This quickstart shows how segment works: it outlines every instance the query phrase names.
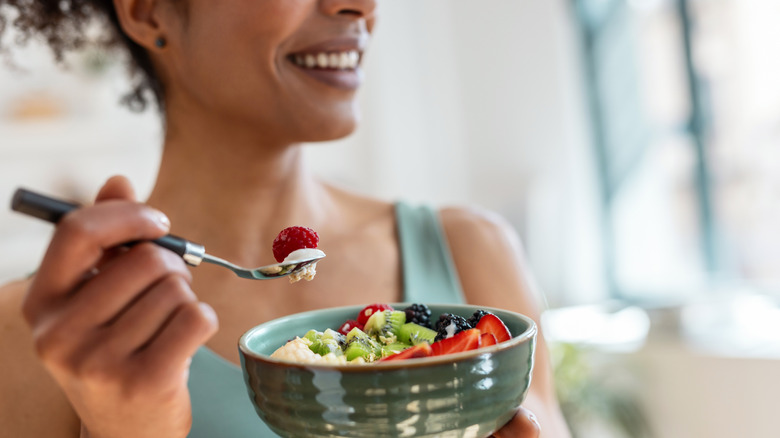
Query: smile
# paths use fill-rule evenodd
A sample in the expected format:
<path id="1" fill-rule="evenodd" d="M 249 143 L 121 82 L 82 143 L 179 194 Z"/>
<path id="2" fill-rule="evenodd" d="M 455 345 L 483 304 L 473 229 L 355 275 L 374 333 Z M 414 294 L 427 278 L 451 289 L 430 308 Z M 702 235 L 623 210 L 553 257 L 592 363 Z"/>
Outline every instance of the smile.
<path id="1" fill-rule="evenodd" d="M 307 69 L 311 69 L 346 70 L 353 70 L 357 68 L 360 62 L 360 53 L 356 50 L 348 50 L 350 51 L 307 53 L 299 53 L 290 55 L 290 60 L 298 66 Z"/>

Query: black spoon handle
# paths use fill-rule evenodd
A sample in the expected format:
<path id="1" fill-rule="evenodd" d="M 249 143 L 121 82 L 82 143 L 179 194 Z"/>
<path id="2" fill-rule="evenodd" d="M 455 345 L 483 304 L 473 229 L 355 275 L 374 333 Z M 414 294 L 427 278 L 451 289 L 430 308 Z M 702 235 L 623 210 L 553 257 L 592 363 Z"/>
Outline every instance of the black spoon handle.
<path id="1" fill-rule="evenodd" d="M 56 224 L 60 221 L 65 214 L 81 207 L 80 205 L 54 198 L 22 188 L 18 188 L 12 197 L 11 210 Z M 206 249 L 201 245 L 174 235 L 168 234 L 151 242 L 179 254 L 189 265 L 197 266 L 202 260 Z M 132 245 L 137 242 L 131 242 L 126 245 Z"/>

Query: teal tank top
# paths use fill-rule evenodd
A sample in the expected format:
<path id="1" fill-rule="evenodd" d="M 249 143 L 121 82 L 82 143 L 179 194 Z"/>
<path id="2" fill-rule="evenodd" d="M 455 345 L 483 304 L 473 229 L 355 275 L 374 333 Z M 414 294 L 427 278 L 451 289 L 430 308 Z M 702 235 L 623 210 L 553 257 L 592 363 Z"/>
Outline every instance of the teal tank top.
<path id="1" fill-rule="evenodd" d="M 257 415 L 249 398 L 244 382 L 242 370 L 234 364 L 224 359 L 206 347 L 201 347 L 193 358 L 188 384 L 192 402 L 193 423 L 189 438 L 261 438 L 276 436 Z M 395 205 L 397 229 L 401 252 L 403 279 L 403 298 L 405 302 L 434 303 L 460 303 L 465 302 L 461 287 L 441 225 L 436 211 L 428 206 L 412 206 L 400 202 Z"/>

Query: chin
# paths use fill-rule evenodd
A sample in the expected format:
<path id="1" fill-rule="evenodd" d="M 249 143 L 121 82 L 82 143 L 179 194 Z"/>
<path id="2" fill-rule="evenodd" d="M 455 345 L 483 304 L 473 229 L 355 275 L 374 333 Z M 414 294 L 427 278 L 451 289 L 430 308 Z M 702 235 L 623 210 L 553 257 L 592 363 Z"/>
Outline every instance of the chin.
<path id="1" fill-rule="evenodd" d="M 348 115 L 345 114 L 340 117 L 333 117 L 333 113 L 329 117 L 321 118 L 318 123 L 312 123 L 311 118 L 302 131 L 306 133 L 304 142 L 320 142 L 336 140 L 349 136 L 356 130 L 360 119 L 358 112 L 354 112 Z"/>

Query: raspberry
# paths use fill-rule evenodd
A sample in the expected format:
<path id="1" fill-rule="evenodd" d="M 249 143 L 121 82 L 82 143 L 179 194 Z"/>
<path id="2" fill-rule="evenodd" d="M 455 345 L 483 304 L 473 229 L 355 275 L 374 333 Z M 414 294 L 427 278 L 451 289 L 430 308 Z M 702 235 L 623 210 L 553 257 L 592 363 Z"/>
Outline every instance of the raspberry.
<path id="1" fill-rule="evenodd" d="M 365 325 L 369 318 L 372 314 L 378 311 L 394 310 L 390 305 L 386 304 L 377 303 L 365 307 L 365 308 L 360 311 L 357 317 L 357 322 L 362 325 Z"/>
<path id="2" fill-rule="evenodd" d="M 342 334 L 346 335 L 354 328 L 358 328 L 362 331 L 364 329 L 364 325 L 359 323 L 355 320 L 347 320 L 347 321 L 343 323 L 337 331 Z"/>
<path id="3" fill-rule="evenodd" d="M 291 253 L 296 250 L 304 248 L 317 248 L 319 240 L 318 234 L 310 228 L 299 226 L 284 228 L 274 240 L 272 247 L 274 256 L 277 262 L 281 262 Z"/>

